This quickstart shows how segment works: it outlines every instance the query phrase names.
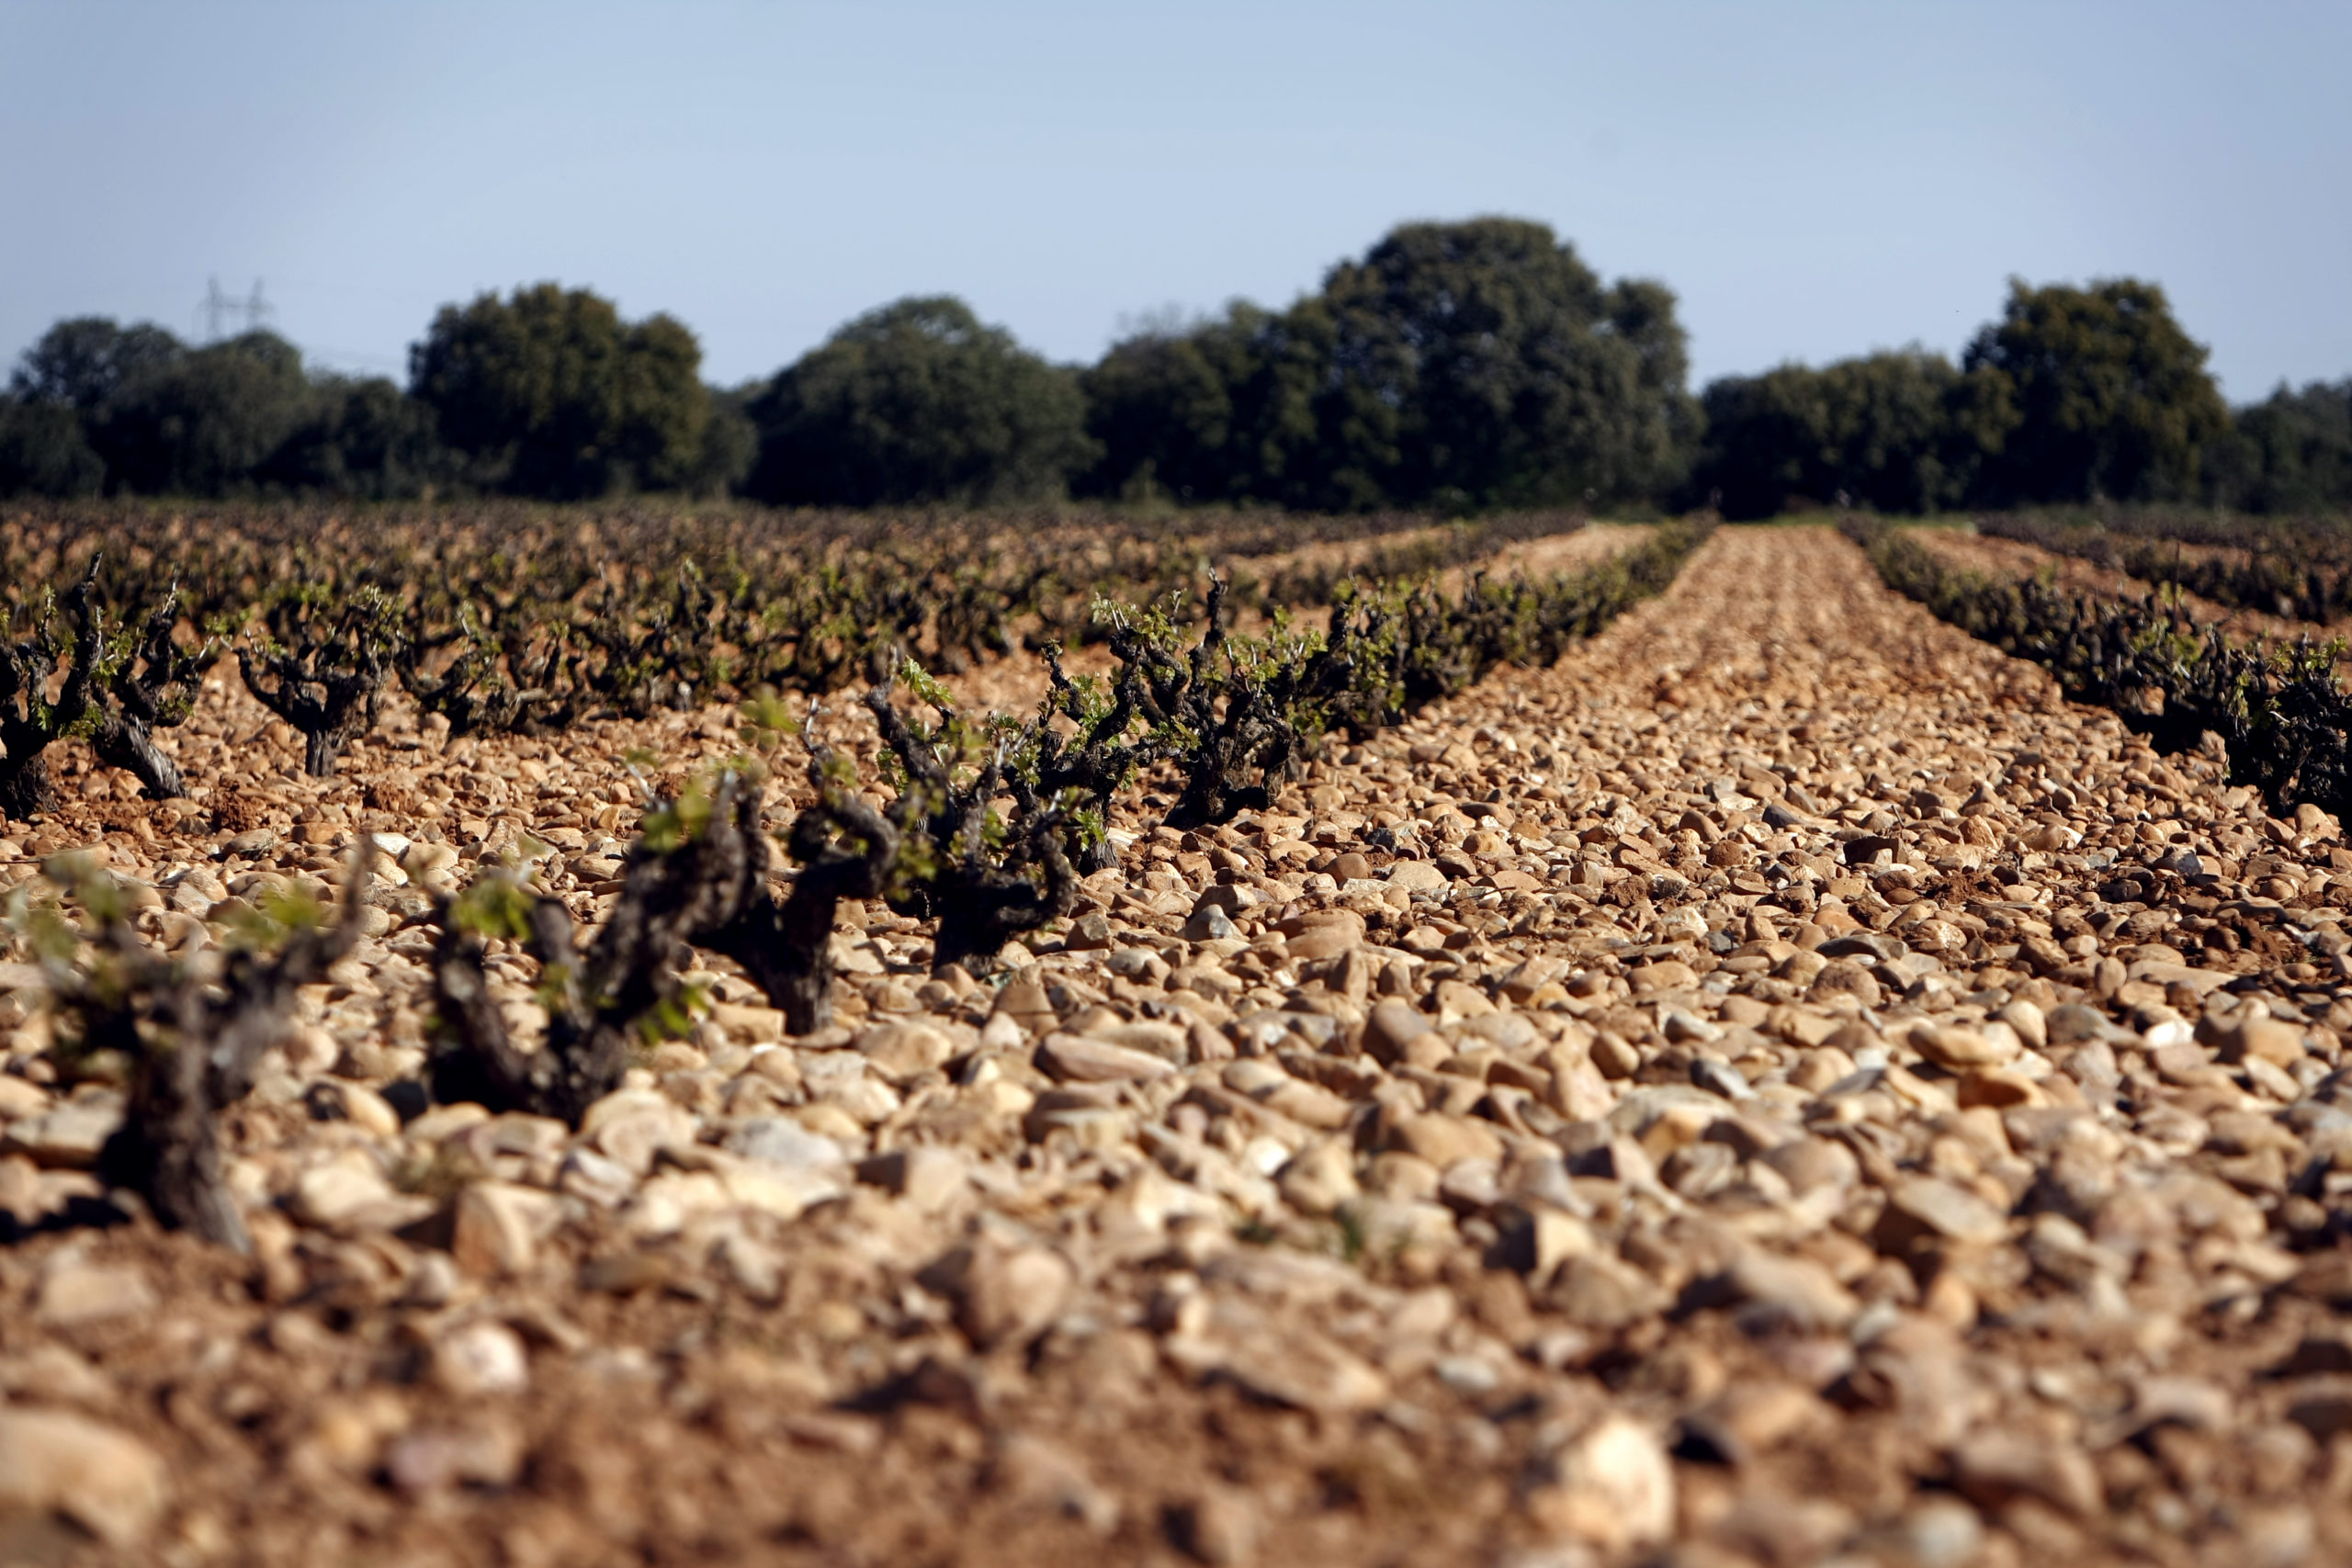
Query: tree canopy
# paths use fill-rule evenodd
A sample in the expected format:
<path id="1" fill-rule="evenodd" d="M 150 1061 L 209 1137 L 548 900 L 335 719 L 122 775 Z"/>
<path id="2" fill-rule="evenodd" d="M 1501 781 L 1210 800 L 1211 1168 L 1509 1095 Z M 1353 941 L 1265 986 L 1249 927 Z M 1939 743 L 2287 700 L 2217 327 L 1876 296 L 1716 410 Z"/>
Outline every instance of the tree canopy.
<path id="1" fill-rule="evenodd" d="M 101 491 L 209 495 L 286 490 L 372 496 L 413 494 L 448 467 L 434 435 L 432 413 L 387 379 L 311 376 L 295 347 L 272 333 L 256 332 L 192 349 L 153 323 L 125 327 L 101 317 L 62 321 L 26 353 L 11 378 L 11 407 L 0 412 L 0 491 L 81 496 Z"/>
<path id="2" fill-rule="evenodd" d="M 1688 491 L 1734 520 L 1769 517 L 1794 504 L 1842 502 L 1893 513 L 1927 513 L 1961 503 L 1969 494 L 1988 453 L 1997 448 L 2010 416 L 2002 398 L 2007 388 L 1985 375 L 1962 376 L 1943 356 L 1914 348 L 1840 361 L 1820 369 L 1788 364 L 1757 377 L 1727 377 L 1710 384 L 1702 397 L 1707 438 Z"/>
<path id="3" fill-rule="evenodd" d="M 161 328 L 88 316 L 60 321 L 23 355 L 0 401 L 0 494 L 85 495 L 100 491 L 201 495 L 306 492 L 382 498 L 441 490 L 500 490 L 563 499 L 645 487 L 722 493 L 735 487 L 751 467 L 754 437 L 738 400 L 722 399 L 698 381 L 699 346 L 685 328 L 664 315 L 629 325 L 596 296 L 544 286 L 442 310 L 412 355 L 418 378 L 413 394 L 389 379 L 314 373 L 284 338 L 261 331 L 192 348 Z"/>
<path id="4" fill-rule="evenodd" d="M 1258 499 L 1299 507 L 1344 510 L 1391 504 L 1451 508 L 1634 501 L 1656 496 L 1679 478 L 1698 427 L 1698 409 L 1686 391 L 1687 356 L 1671 292 L 1653 281 L 1603 282 L 1544 224 L 1491 218 L 1400 226 L 1359 259 L 1334 266 L 1319 292 L 1277 314 L 1241 303 L 1186 332 L 1153 327 L 1115 345 L 1086 378 L 1092 429 L 1105 450 L 1088 488 L 1113 494 L 1156 488 L 1196 499 Z"/>
<path id="5" fill-rule="evenodd" d="M 419 494 L 429 486 L 445 486 L 455 477 L 456 464 L 436 437 L 433 412 L 387 378 L 353 378 L 328 375 L 313 380 L 308 412 L 255 476 L 268 489 L 384 499 Z"/>
<path id="6" fill-rule="evenodd" d="M 487 488 L 559 499 L 590 497 L 630 490 L 684 488 L 706 471 L 704 443 L 711 423 L 712 395 L 699 378 L 700 348 L 692 333 L 666 314 L 624 323 L 613 303 L 589 291 L 544 282 L 504 298 L 485 292 L 466 307 L 444 306 L 411 355 L 411 391 L 436 414 L 440 440 L 466 459 L 475 481 Z"/>
<path id="7" fill-rule="evenodd" d="M 90 412 L 106 408 L 128 381 L 144 372 L 159 370 L 178 361 L 187 350 L 171 333 L 148 322 L 125 327 L 106 317 L 78 317 L 59 321 L 25 353 L 11 377 L 11 389 L 20 400 Z"/>
<path id="8" fill-rule="evenodd" d="M 1965 352 L 1964 367 L 2003 378 L 2017 419 L 1987 467 L 1986 498 L 2007 502 L 2169 499 L 2195 494 L 2204 448 L 2229 429 L 2230 413 L 2205 367 L 2207 352 L 2179 327 L 2160 286 L 2120 277 L 2080 288 L 2060 285 L 2033 288 L 2013 279 L 2002 319 L 1983 328 Z"/>
<path id="9" fill-rule="evenodd" d="M 1266 357 L 1271 313 L 1245 301 L 1236 301 L 1223 318 L 1200 323 L 1152 325 L 1115 344 L 1079 378 L 1087 407 L 1087 429 L 1098 446 L 1098 459 L 1080 483 L 1089 492 L 1138 500 L 1160 497 L 1199 502 L 1246 500 L 1271 462 L 1261 445 L 1271 433 L 1256 397 L 1270 374 Z"/>
<path id="10" fill-rule="evenodd" d="M 1020 347 L 1009 332 L 981 323 L 963 300 L 942 296 L 904 299 L 855 319 L 777 376 L 748 406 L 760 437 L 759 457 L 747 488 L 758 498 L 778 502 L 855 506 L 929 502 L 985 503 L 1055 497 L 1093 459 L 1077 375 Z"/>
<path id="11" fill-rule="evenodd" d="M 0 395 L 0 495 L 28 494 L 63 498 L 96 494 L 103 487 L 106 476 L 105 463 L 89 443 L 81 416 L 71 406 L 26 400 L 11 395 Z"/>
<path id="12" fill-rule="evenodd" d="M 2216 501 L 2261 513 L 2290 513 L 2352 508 L 2352 378 L 2337 383 L 2312 382 L 2295 391 L 2281 384 L 2267 400 L 2238 411 L 2232 434 L 2207 452 L 2207 486 Z"/>
<path id="13" fill-rule="evenodd" d="M 1389 501 L 1454 506 L 1623 501 L 1652 494 L 1676 478 L 1680 442 L 1697 424 L 1686 390 L 1687 359 L 1671 293 L 1654 282 L 1607 286 L 1543 223 L 1491 218 L 1463 222 L 1407 224 L 1329 276 L 1317 302 L 1330 319 L 1330 375 L 1317 399 L 1325 502 L 1362 506 Z"/>
<path id="14" fill-rule="evenodd" d="M 125 328 L 108 318 L 81 317 L 60 321 L 25 352 L 10 378 L 8 398 L 0 400 L 0 492 L 71 496 L 96 494 L 107 482 L 107 464 L 93 436 L 110 417 L 126 383 L 174 366 L 187 352 L 177 339 L 163 329 L 143 323 Z"/>
<path id="15" fill-rule="evenodd" d="M 92 436 L 118 487 L 150 493 L 220 494 L 244 487 L 303 422 L 312 407 L 312 389 L 298 350 L 273 333 L 253 332 L 145 365 L 127 374 L 107 398 Z"/>

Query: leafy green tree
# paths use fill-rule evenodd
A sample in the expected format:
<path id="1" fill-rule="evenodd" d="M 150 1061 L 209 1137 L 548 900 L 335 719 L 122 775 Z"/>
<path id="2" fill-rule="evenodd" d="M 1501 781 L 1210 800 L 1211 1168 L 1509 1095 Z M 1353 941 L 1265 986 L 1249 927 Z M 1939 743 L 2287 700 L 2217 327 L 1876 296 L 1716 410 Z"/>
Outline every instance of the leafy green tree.
<path id="1" fill-rule="evenodd" d="M 699 496 L 723 496 L 742 487 L 758 457 L 759 432 L 747 409 L 760 387 L 755 384 L 727 390 L 711 389 L 711 415 L 706 427 L 695 467 L 685 487 Z"/>
<path id="2" fill-rule="evenodd" d="M 2336 384 L 2314 382 L 2294 391 L 2282 383 L 2267 400 L 2234 411 L 2233 431 L 2206 451 L 2206 476 L 2209 497 L 2222 503 L 2267 514 L 2352 510 L 2352 378 Z"/>
<path id="3" fill-rule="evenodd" d="M 2036 289 L 2014 279 L 2002 320 L 1982 329 L 1967 350 L 1963 367 L 2004 378 L 2018 420 L 1984 472 L 1984 494 L 1996 503 L 2177 498 L 2194 492 L 2203 448 L 2229 429 L 2229 412 L 2204 366 L 2208 352 L 2182 331 L 2160 286 L 2125 277 L 2095 282 L 2086 289 L 2055 284 Z"/>
<path id="4" fill-rule="evenodd" d="M 699 377 L 700 347 L 690 331 L 665 314 L 626 324 L 612 303 L 590 292 L 548 283 L 516 290 L 505 300 L 487 292 L 465 307 L 445 306 L 411 355 L 411 393 L 435 411 L 441 441 L 466 458 L 477 480 L 489 488 L 552 498 L 590 497 L 625 491 L 680 488 L 693 483 L 703 467 L 713 399 Z"/>
<path id="5" fill-rule="evenodd" d="M 1319 299 L 1308 299 L 1278 314 L 1242 301 L 1229 306 L 1226 317 L 1181 332 L 1148 330 L 1117 344 L 1085 378 L 1090 425 L 1104 454 L 1083 483 L 1088 493 L 1138 499 L 1163 496 L 1191 502 L 1261 500 L 1305 509 L 1329 503 L 1318 400 L 1329 386 L 1334 336 L 1331 317 Z M 1358 485 L 1352 491 L 1376 505 L 1383 497 L 1374 485 Z"/>
<path id="6" fill-rule="evenodd" d="M 312 412 L 312 389 L 297 348 L 272 333 L 253 332 L 130 370 L 107 396 L 92 433 L 114 487 L 149 493 L 218 495 L 253 486 L 260 470 Z"/>
<path id="7" fill-rule="evenodd" d="M 437 440 L 433 412 L 384 377 L 356 378 L 324 375 L 311 381 L 310 411 L 256 472 L 256 480 L 266 488 L 376 499 L 410 497 L 451 481 L 456 465 Z"/>
<path id="8" fill-rule="evenodd" d="M 855 319 L 777 376 L 749 407 L 760 433 L 760 456 L 748 485 L 749 493 L 775 502 L 854 506 L 932 502 L 988 504 L 1057 496 L 1094 458 L 1076 374 L 1025 350 L 1004 329 L 982 324 L 960 299 L 907 298 Z"/>
<path id="9" fill-rule="evenodd" d="M 1330 461 L 1332 446 L 1325 423 L 1329 410 L 1338 326 L 1326 301 L 1312 297 L 1262 321 L 1255 336 L 1251 374 L 1237 391 L 1238 424 L 1247 436 L 1241 452 L 1250 464 L 1250 494 L 1295 509 L 1328 507 L 1341 489 L 1357 498 L 1347 504 L 1370 508 L 1387 499 L 1369 476 L 1350 470 L 1335 484 Z M 1351 433 L 1343 422 L 1340 434 Z"/>
<path id="10" fill-rule="evenodd" d="M 1687 358 L 1671 293 L 1659 284 L 1635 281 L 1608 287 L 1543 223 L 1488 217 L 1464 222 L 1407 224 L 1328 276 L 1318 302 L 1331 320 L 1330 377 L 1317 400 L 1323 504 L 1356 507 L 1387 502 L 1447 505 L 1535 504 L 1648 498 L 1678 480 L 1699 421 L 1685 387 Z"/>
<path id="11" fill-rule="evenodd" d="M 1245 301 L 1235 301 L 1223 317 L 1185 327 L 1157 323 L 1117 343 L 1079 378 L 1086 400 L 1088 429 L 1102 455 L 1080 485 L 1086 492 L 1137 500 L 1163 497 L 1188 502 L 1238 501 L 1255 492 L 1269 464 L 1264 394 L 1274 374 L 1270 312 Z"/>
<path id="12" fill-rule="evenodd" d="M 1091 427 L 1105 451 L 1087 487 L 1100 494 L 1153 491 L 1201 500 L 1250 497 L 1307 509 L 1354 510 L 1390 504 L 1460 507 L 1647 500 L 1662 495 L 1686 469 L 1701 420 L 1686 389 L 1687 356 L 1670 291 L 1638 279 L 1607 286 L 1544 225 L 1505 219 L 1400 226 L 1363 257 L 1334 267 L 1321 290 L 1277 315 L 1242 303 L 1186 333 L 1156 328 L 1119 343 L 1087 376 Z"/>
<path id="13" fill-rule="evenodd" d="M 59 496 L 95 494 L 107 481 L 107 464 L 92 436 L 111 415 L 115 400 L 128 380 L 165 369 L 185 355 L 184 345 L 164 330 L 144 322 L 126 328 L 107 318 L 82 317 L 58 321 L 21 356 L 9 379 L 10 397 L 0 400 L 0 493 L 33 493 Z"/>
<path id="14" fill-rule="evenodd" d="M 1730 377 L 1711 383 L 1702 395 L 1707 437 L 1686 494 L 1735 520 L 1766 517 L 1803 503 L 1838 502 L 1890 513 L 1921 513 L 1957 504 L 1965 497 L 1987 453 L 1997 449 L 2006 423 L 2001 384 L 1984 373 L 1965 377 L 1941 356 L 1913 348 L 1839 361 L 1820 369 L 1789 364 L 1756 377 Z"/>
<path id="15" fill-rule="evenodd" d="M 87 440 L 81 413 L 69 405 L 0 396 L 0 497 L 21 494 L 65 497 L 92 495 L 103 487 L 106 465 Z"/>
<path id="16" fill-rule="evenodd" d="M 1832 468 L 1827 400 L 1821 373 L 1806 366 L 1785 365 L 1757 376 L 1728 376 L 1707 384 L 1701 396 L 1706 434 L 1702 453 L 1690 481 L 1693 494 L 1734 522 L 1765 518 L 1809 500 L 1826 499 L 1826 471 Z"/>
<path id="17" fill-rule="evenodd" d="M 106 317 L 80 317 L 57 321 L 23 356 L 11 377 L 11 390 L 23 400 L 72 408 L 87 415 L 103 410 L 130 379 L 174 365 L 187 350 L 172 333 L 149 322 L 124 327 Z"/>

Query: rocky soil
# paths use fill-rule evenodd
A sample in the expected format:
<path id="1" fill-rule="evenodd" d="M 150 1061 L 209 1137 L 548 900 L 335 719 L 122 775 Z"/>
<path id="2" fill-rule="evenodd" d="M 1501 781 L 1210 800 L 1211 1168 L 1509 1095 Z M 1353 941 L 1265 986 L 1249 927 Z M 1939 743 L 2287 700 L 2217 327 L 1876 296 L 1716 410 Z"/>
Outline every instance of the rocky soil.
<path id="1" fill-rule="evenodd" d="M 403 871 L 226 1129 L 257 1253 L 249 1260 L 126 1220 L 87 1171 L 119 1103 L 107 1084 L 61 1081 L 31 967 L 0 968 L 0 1562 L 200 1564 L 1067 1563 L 1888 1564 L 2328 1563 L 2352 1555 L 2351 1082 L 2340 1071 L 2352 859 L 2332 818 L 2272 819 L 2206 755 L 2156 758 L 2115 722 L 1881 588 L 1857 550 L 1821 529 L 1724 529 L 1660 598 L 1552 671 L 1512 672 L 1316 769 L 1272 810 L 1197 836 L 1158 830 L 1142 798 L 1119 821 L 1126 868 L 1091 878 L 1079 915 L 999 976 L 930 977 L 923 933 L 875 908 L 842 926 L 840 1025 L 797 1040 L 723 964 L 693 1038 L 660 1045 L 581 1128 L 422 1100 L 428 893 L 520 848 L 583 916 L 608 903 L 641 786 L 624 757 L 644 747 L 663 786 L 737 748 L 726 713 L 455 746 L 398 716 L 322 784 L 229 676 L 172 743 L 203 795 L 152 806 L 69 747 L 69 807 L 0 840 L 12 880 L 53 850 L 95 843 L 134 889 L 152 939 L 198 953 L 269 886 L 332 880 L 356 831 L 400 834 Z M 498 956 L 510 1011 L 527 1016 L 531 964 Z"/>
<path id="2" fill-rule="evenodd" d="M 1572 532 L 1512 542 L 1472 566 L 1450 569 L 1441 579 L 1445 591 L 1457 593 L 1475 574 L 1482 573 L 1498 581 L 1518 574 L 1539 578 L 1554 573 L 1575 573 L 1645 542 L 1654 530 L 1645 525 L 1589 524 Z"/>

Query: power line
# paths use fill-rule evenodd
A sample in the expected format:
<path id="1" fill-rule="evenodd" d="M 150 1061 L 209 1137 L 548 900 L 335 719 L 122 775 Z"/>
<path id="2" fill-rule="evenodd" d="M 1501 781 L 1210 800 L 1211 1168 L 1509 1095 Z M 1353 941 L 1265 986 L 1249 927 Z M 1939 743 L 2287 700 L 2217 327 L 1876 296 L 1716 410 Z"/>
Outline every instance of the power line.
<path id="1" fill-rule="evenodd" d="M 248 296 L 242 299 L 227 294 L 215 276 L 209 279 L 207 297 L 198 308 L 204 321 L 207 341 L 218 341 L 224 335 L 222 326 L 224 320 L 242 317 L 242 333 L 257 331 L 275 313 L 274 308 L 265 298 L 263 279 L 255 278 Z"/>

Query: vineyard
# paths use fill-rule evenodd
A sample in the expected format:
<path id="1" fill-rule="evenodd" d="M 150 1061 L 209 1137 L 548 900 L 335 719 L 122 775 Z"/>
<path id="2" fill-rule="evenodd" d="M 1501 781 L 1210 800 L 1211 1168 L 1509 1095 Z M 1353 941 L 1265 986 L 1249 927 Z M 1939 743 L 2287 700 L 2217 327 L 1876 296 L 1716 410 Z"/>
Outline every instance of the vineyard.
<path id="1" fill-rule="evenodd" d="M 2319 625 L 2339 619 L 2352 609 L 2352 536 L 2335 521 L 2254 524 L 2245 518 L 2205 513 L 2132 515 L 2097 521 L 2074 521 L 2029 513 L 1987 518 L 1982 531 L 2057 554 L 2082 558 L 2154 585 L 2174 585 L 2227 609 L 2251 611 Z"/>
<path id="2" fill-rule="evenodd" d="M 1883 525 L 1849 525 L 1849 536 L 1866 547 L 1888 584 L 1978 637 L 2051 671 L 2070 699 L 2111 708 L 2164 753 L 2213 745 L 2229 760 L 2231 783 L 2255 785 L 2278 816 L 2306 803 L 2339 817 L 2352 803 L 2352 773 L 2346 773 L 2346 738 L 2352 709 L 2335 673 L 2338 648 L 2315 642 L 2308 632 L 2285 648 L 2233 637 L 2218 621 L 2196 619 L 2180 602 L 2153 592 L 2137 602 L 2067 593 L 2037 578 L 1989 579 L 1945 565 L 1932 549 Z"/>
<path id="3" fill-rule="evenodd" d="M 2352 1213 L 2345 1206 L 2352 772 L 2324 549 L 1995 519 L 1977 539 L 1855 519 L 1832 529 L 1109 512 L 839 513 L 507 504 L 369 509 L 45 506 L 0 514 L 7 626 L 1 644 L 0 1560 L 46 1562 L 1322 1562 L 1880 1563 L 2324 1562 L 2352 1546 Z"/>

